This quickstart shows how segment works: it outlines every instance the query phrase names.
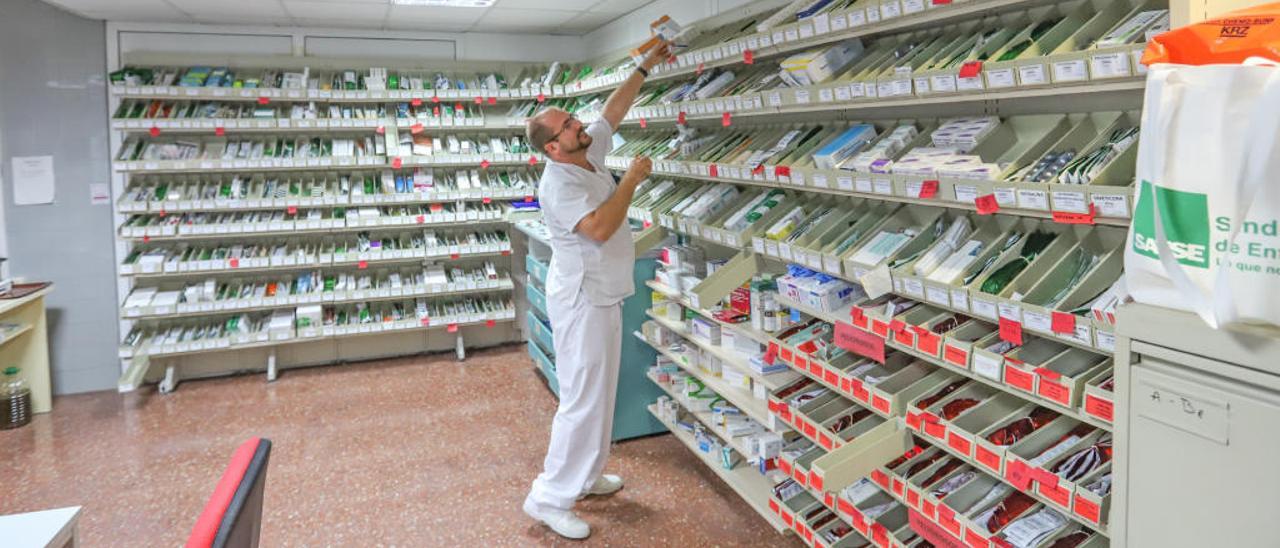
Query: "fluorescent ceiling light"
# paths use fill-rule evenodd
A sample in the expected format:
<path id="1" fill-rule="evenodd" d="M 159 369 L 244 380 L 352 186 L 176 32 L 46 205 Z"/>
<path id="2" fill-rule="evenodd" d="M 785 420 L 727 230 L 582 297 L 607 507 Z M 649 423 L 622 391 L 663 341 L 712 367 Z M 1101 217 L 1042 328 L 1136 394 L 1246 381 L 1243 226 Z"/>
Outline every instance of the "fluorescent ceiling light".
<path id="1" fill-rule="evenodd" d="M 492 6 L 496 0 L 391 0 L 391 4 L 407 6 L 420 6 L 478 8 L 483 8 Z"/>

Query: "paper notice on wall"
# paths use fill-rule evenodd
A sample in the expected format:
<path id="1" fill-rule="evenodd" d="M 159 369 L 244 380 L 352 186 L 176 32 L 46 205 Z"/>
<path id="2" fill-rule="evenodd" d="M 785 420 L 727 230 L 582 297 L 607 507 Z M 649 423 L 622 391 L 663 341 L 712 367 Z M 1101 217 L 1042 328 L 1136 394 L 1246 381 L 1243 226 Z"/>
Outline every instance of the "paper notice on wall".
<path id="1" fill-rule="evenodd" d="M 53 156 L 33 156 L 29 157 L 15 157 L 11 159 L 12 164 L 14 203 L 18 205 L 26 205 L 49 204 L 53 203 L 55 194 L 53 162 Z"/>
<path id="2" fill-rule="evenodd" d="M 108 205 L 111 203 L 110 196 L 110 188 L 108 184 L 104 183 L 93 183 L 89 185 L 90 189 L 91 205 Z"/>

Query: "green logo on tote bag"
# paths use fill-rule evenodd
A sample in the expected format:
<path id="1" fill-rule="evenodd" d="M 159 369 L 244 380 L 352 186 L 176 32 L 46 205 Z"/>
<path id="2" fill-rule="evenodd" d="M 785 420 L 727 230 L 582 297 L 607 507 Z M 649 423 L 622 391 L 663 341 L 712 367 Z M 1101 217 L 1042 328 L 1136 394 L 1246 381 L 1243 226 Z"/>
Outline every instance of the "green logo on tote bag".
<path id="1" fill-rule="evenodd" d="M 1158 192 L 1158 203 L 1166 238 L 1176 260 L 1184 265 L 1202 268 L 1209 268 L 1210 246 L 1210 228 L 1207 198 L 1205 194 L 1179 191 L 1153 185 L 1147 181 L 1142 181 L 1136 206 L 1133 227 L 1133 248 L 1135 252 L 1156 259 L 1160 258 L 1156 239 L 1152 191 Z"/>

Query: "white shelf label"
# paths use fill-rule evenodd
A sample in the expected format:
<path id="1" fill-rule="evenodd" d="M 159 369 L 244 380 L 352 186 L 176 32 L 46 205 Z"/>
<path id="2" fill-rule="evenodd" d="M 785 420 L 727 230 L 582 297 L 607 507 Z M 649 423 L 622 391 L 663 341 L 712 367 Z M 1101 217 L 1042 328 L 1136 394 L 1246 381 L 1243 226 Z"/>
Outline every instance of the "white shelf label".
<path id="1" fill-rule="evenodd" d="M 872 182 L 870 178 L 858 177 L 860 178 L 855 179 L 855 189 L 857 192 L 868 193 L 872 193 Z"/>
<path id="2" fill-rule="evenodd" d="M 826 175 L 817 173 L 813 173 L 811 178 L 812 186 L 819 188 L 829 188 L 829 184 Z"/>
<path id="3" fill-rule="evenodd" d="M 902 12 L 905 14 L 911 14 L 921 12 L 925 10 L 925 0 L 902 0 Z"/>
<path id="4" fill-rule="evenodd" d="M 933 286 L 925 286 L 925 290 L 926 300 L 944 306 L 950 306 L 949 294 L 947 290 L 945 289 Z"/>
<path id="5" fill-rule="evenodd" d="M 1088 208 L 1084 192 L 1066 191 L 1055 191 L 1051 194 L 1053 205 L 1053 210 L 1058 211 L 1063 211 L 1075 213 L 1088 213 Z"/>
<path id="6" fill-rule="evenodd" d="M 837 176 L 837 189 L 845 191 L 853 191 L 854 189 L 853 178 L 848 176 Z"/>
<path id="7" fill-rule="evenodd" d="M 1052 64 L 1053 74 L 1053 78 L 1055 82 L 1070 82 L 1087 80 L 1089 76 L 1087 67 L 1083 60 L 1075 60 L 1071 61 L 1066 61 L 1056 62 Z"/>
<path id="8" fill-rule="evenodd" d="M 1044 333 L 1052 333 L 1052 323 L 1050 315 L 1028 310 L 1023 312 L 1022 321 L 1024 328 Z"/>
<path id="9" fill-rule="evenodd" d="M 953 187 L 954 191 L 955 201 L 967 204 L 972 204 L 978 196 L 977 191 L 977 187 L 972 185 L 962 185 L 958 184 Z"/>
<path id="10" fill-rule="evenodd" d="M 1123 52 L 1093 55 L 1090 60 L 1090 64 L 1093 78 L 1107 78 L 1124 77 L 1130 75 L 1129 57 Z"/>
<path id="11" fill-rule="evenodd" d="M 782 105 L 781 92 L 770 92 L 767 98 L 769 106 L 774 107 L 778 107 Z"/>
<path id="12" fill-rule="evenodd" d="M 1003 359 L 992 355 L 980 352 L 974 352 L 972 355 L 972 366 L 975 373 L 984 377 L 997 381 L 1001 380 L 1002 367 Z"/>
<path id="13" fill-rule="evenodd" d="M 851 12 L 847 16 L 847 25 L 851 28 L 866 25 L 867 23 L 866 10 L 856 10 Z"/>
<path id="14" fill-rule="evenodd" d="M 932 91 L 939 93 L 953 92 L 957 90 L 956 77 L 953 75 L 942 75 L 940 76 L 933 76 L 930 78 Z"/>
<path id="15" fill-rule="evenodd" d="M 808 90 L 801 89 L 795 91 L 795 102 L 799 104 L 806 104 L 810 102 L 810 96 Z"/>
<path id="16" fill-rule="evenodd" d="M 964 91 L 970 91 L 983 90 L 985 88 L 981 74 L 968 78 L 957 77 L 957 89 Z"/>
<path id="17" fill-rule="evenodd" d="M 989 70 L 985 72 L 988 85 L 992 88 L 1004 88 L 1016 86 L 1016 78 L 1012 68 Z"/>
<path id="18" fill-rule="evenodd" d="M 974 299 L 971 303 L 971 309 L 974 314 L 988 319 L 995 320 L 998 318 L 998 311 L 994 302 L 987 301 L 979 299 Z"/>
<path id="19" fill-rule="evenodd" d="M 834 101 L 834 90 L 829 88 L 819 90 L 819 101 L 825 103 Z"/>
<path id="20" fill-rule="evenodd" d="M 1090 198 L 1096 209 L 1095 213 L 1100 216 L 1119 218 L 1130 218 L 1130 210 L 1127 196 L 1115 194 L 1093 194 Z"/>
<path id="21" fill-rule="evenodd" d="M 1045 211 L 1049 209 L 1048 197 L 1047 192 L 1040 190 L 1035 190 L 1017 189 L 1017 203 L 1020 208 Z"/>
<path id="22" fill-rule="evenodd" d="M 1004 302 L 1001 302 L 997 305 L 999 317 L 1016 322 L 1022 322 L 1022 311 L 1020 306 Z"/>
<path id="23" fill-rule="evenodd" d="M 1014 207 L 1017 203 L 1017 197 L 1015 188 L 994 188 L 994 194 L 998 204 L 1003 207 Z"/>
<path id="24" fill-rule="evenodd" d="M 1115 337 L 1114 333 L 1099 330 L 1095 332 L 1096 343 L 1095 346 L 1099 349 L 1113 354 L 1115 350 Z"/>
<path id="25" fill-rule="evenodd" d="M 952 305 L 951 303 L 952 308 L 963 311 L 966 311 L 970 310 L 968 295 L 967 291 L 963 289 L 952 289 L 950 292 Z"/>
<path id="26" fill-rule="evenodd" d="M 883 19 L 889 19 L 901 16 L 902 14 L 902 9 L 898 0 L 891 0 L 881 4 L 880 14 Z"/>
<path id="27" fill-rule="evenodd" d="M 1044 64 L 1035 64 L 1018 67 L 1018 75 L 1021 85 L 1026 86 L 1041 85 L 1047 83 Z"/>
<path id="28" fill-rule="evenodd" d="M 877 194 L 892 195 L 893 190 L 892 187 L 892 181 L 888 179 L 882 179 L 878 178 L 873 181 L 873 192 Z"/>
<path id="29" fill-rule="evenodd" d="M 908 295 L 919 298 L 924 297 L 925 293 L 923 284 L 919 279 L 913 278 L 906 278 L 902 280 L 903 291 Z"/>
<path id="30" fill-rule="evenodd" d="M 846 101 L 850 101 L 852 97 L 851 92 L 848 86 L 841 86 L 834 88 L 834 92 L 836 100 L 842 102 Z"/>

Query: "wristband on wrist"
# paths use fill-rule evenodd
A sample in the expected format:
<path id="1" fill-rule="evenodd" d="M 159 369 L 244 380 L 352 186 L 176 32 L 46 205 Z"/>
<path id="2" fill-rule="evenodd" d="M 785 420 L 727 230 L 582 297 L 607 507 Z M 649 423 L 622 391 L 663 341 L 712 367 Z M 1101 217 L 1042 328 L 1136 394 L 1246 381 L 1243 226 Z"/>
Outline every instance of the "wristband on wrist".
<path id="1" fill-rule="evenodd" d="M 636 70 L 638 72 L 642 75 L 643 78 L 647 78 L 649 75 L 649 71 L 642 66 L 637 65 Z"/>

